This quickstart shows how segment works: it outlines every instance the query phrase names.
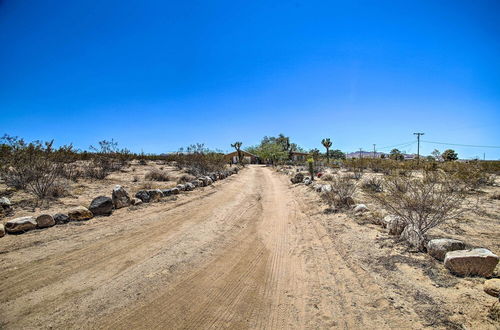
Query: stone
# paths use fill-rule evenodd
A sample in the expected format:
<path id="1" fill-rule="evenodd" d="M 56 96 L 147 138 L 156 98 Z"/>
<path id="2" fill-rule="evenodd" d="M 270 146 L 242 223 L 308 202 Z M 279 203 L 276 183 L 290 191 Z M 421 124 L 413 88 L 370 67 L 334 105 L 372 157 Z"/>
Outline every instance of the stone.
<path id="1" fill-rule="evenodd" d="M 162 191 L 161 189 L 163 196 L 165 196 L 166 197 L 172 195 L 171 189 L 163 189 Z"/>
<path id="2" fill-rule="evenodd" d="M 304 179 L 304 175 L 303 174 L 299 172 L 300 173 L 297 173 L 290 179 L 293 184 L 301 183 Z"/>
<path id="3" fill-rule="evenodd" d="M 115 209 L 118 209 L 129 206 L 131 203 L 129 195 L 125 189 L 121 186 L 120 185 L 116 185 L 113 190 L 112 193 L 112 201 Z"/>
<path id="4" fill-rule="evenodd" d="M 320 192 L 322 188 L 322 185 L 317 183 L 316 183 L 312 185 L 312 187 L 315 191 Z"/>
<path id="5" fill-rule="evenodd" d="M 199 187 L 200 186 L 200 182 L 196 180 L 194 181 L 189 182 L 195 187 Z"/>
<path id="6" fill-rule="evenodd" d="M 195 186 L 191 183 L 189 182 L 185 184 L 185 190 L 187 191 L 191 191 L 195 189 Z"/>
<path id="7" fill-rule="evenodd" d="M 210 179 L 211 177 L 212 182 L 218 181 L 217 180 L 217 175 L 214 173 L 210 173 L 212 174 L 209 174 Z"/>
<path id="8" fill-rule="evenodd" d="M 437 259 L 443 261 L 447 252 L 451 251 L 460 250 L 465 250 L 465 245 L 462 241 L 451 239 L 442 238 L 440 239 L 434 239 L 430 240 L 427 244 L 427 250 L 428 254 Z"/>
<path id="9" fill-rule="evenodd" d="M 332 186 L 329 184 L 325 184 L 321 186 L 321 193 L 327 193 L 332 192 Z"/>
<path id="10" fill-rule="evenodd" d="M 389 234 L 392 235 L 397 235 L 397 236 L 401 235 L 404 230 L 406 226 L 406 222 L 401 219 L 400 217 L 392 215 L 387 215 L 389 216 L 384 217 L 383 222 L 385 223 L 385 227 L 389 230 Z"/>
<path id="11" fill-rule="evenodd" d="M 179 184 L 175 187 L 177 188 L 181 191 L 185 191 L 185 184 Z"/>
<path id="12" fill-rule="evenodd" d="M 305 179 L 303 180 L 305 181 L 303 181 L 305 185 L 310 185 L 312 183 L 311 179 L 307 178 Z"/>
<path id="13" fill-rule="evenodd" d="M 12 205 L 10 201 L 7 197 L 0 197 L 0 207 L 4 208 L 5 209 L 9 209 Z"/>
<path id="14" fill-rule="evenodd" d="M 68 215 L 62 213 L 58 213 L 53 216 L 56 225 L 64 224 L 69 222 L 70 220 Z"/>
<path id="15" fill-rule="evenodd" d="M 95 217 L 96 216 L 108 216 L 112 214 L 113 210 L 113 203 L 111 198 L 106 196 L 99 196 L 95 198 L 94 198 L 91 203 L 89 207 L 89 209 Z"/>
<path id="16" fill-rule="evenodd" d="M 5 228 L 3 224 L 0 224 L 0 238 L 4 236 L 5 236 Z"/>
<path id="17" fill-rule="evenodd" d="M 207 185 L 211 185 L 213 183 L 212 179 L 208 176 L 204 177 L 206 178 Z"/>
<path id="18" fill-rule="evenodd" d="M 139 199 L 143 202 L 146 203 L 150 202 L 150 196 L 148 192 L 149 191 L 141 190 L 135 194 L 135 197 Z"/>
<path id="19" fill-rule="evenodd" d="M 178 188 L 172 188 L 171 191 L 173 195 L 176 195 L 180 193 L 178 192 L 180 192 Z"/>
<path id="20" fill-rule="evenodd" d="M 11 220 L 6 222 L 5 224 L 5 228 L 6 232 L 10 234 L 11 233 L 13 234 L 25 232 L 36 228 L 37 224 L 35 218 L 34 218 L 30 216 L 25 216 L 27 217 L 22 217 Z"/>
<path id="21" fill-rule="evenodd" d="M 444 263 L 445 267 L 449 269 L 454 274 L 462 276 L 474 276 L 474 275 L 486 277 L 491 277 L 500 258 L 487 249 L 481 248 L 475 248 L 477 249 L 465 250 L 459 250 L 447 252 L 445 256 Z"/>
<path id="22" fill-rule="evenodd" d="M 55 221 L 53 217 L 51 215 L 47 214 L 43 214 L 36 217 L 37 228 L 47 228 L 55 225 Z"/>
<path id="23" fill-rule="evenodd" d="M 144 202 L 141 199 L 137 198 L 132 198 L 131 200 L 131 204 L 135 206 L 140 205 Z"/>
<path id="24" fill-rule="evenodd" d="M 70 210 L 68 213 L 68 216 L 71 221 L 79 221 L 88 220 L 92 218 L 93 218 L 93 213 L 89 210 L 83 206 L 79 206 Z"/>
<path id="25" fill-rule="evenodd" d="M 353 210 L 356 213 L 360 213 L 369 211 L 368 207 L 364 204 L 359 204 L 355 206 Z"/>
<path id="26" fill-rule="evenodd" d="M 152 189 L 147 191 L 150 197 L 150 202 L 156 202 L 160 201 L 163 196 L 163 194 L 161 190 L 159 189 Z"/>
<path id="27" fill-rule="evenodd" d="M 488 294 L 494 297 L 500 298 L 500 279 L 496 278 L 494 279 L 490 279 L 485 281 L 483 285 L 483 290 Z"/>

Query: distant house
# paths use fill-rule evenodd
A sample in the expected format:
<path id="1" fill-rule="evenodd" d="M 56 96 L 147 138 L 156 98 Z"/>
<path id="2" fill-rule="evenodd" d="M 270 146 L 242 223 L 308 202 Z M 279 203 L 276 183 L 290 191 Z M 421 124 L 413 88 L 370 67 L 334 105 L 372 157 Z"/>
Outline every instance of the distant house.
<path id="1" fill-rule="evenodd" d="M 308 156 L 309 156 L 309 153 L 301 152 L 291 152 L 291 159 L 292 161 L 301 162 L 306 161 Z"/>
<path id="2" fill-rule="evenodd" d="M 387 154 L 380 152 L 376 152 L 364 151 L 358 152 L 360 151 L 356 152 L 347 153 L 346 156 L 347 159 L 360 158 L 381 158 L 386 157 L 387 159 L 388 155 Z"/>
<path id="3" fill-rule="evenodd" d="M 243 150 L 240 150 L 241 154 L 243 158 L 243 162 L 251 164 L 259 164 L 259 157 L 253 154 Z M 238 153 L 239 152 L 236 151 L 229 153 L 224 156 L 227 160 L 233 164 L 239 163 L 238 162 Z"/>

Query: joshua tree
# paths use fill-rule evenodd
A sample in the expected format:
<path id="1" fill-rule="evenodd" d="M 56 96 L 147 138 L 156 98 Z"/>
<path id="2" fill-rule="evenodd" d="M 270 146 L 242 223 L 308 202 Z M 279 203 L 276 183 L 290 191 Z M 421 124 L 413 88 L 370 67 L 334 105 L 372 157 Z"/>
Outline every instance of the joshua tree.
<path id="1" fill-rule="evenodd" d="M 329 150 L 332 145 L 332 141 L 331 143 L 330 138 L 326 138 L 322 140 L 322 144 L 326 149 L 327 163 L 329 163 L 329 159 L 330 155 L 329 154 Z"/>
<path id="2" fill-rule="evenodd" d="M 235 148 L 237 152 L 238 156 L 238 163 L 240 163 L 241 165 L 242 161 L 241 163 L 242 158 L 241 151 L 242 142 L 236 142 L 233 144 L 231 144 L 231 147 Z"/>

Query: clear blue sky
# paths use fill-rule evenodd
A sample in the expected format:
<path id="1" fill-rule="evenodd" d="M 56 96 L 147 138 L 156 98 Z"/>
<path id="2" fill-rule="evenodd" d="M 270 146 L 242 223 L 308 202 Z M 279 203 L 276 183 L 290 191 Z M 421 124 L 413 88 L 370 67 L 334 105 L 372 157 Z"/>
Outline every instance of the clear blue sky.
<path id="1" fill-rule="evenodd" d="M 204 142 L 208 147 L 229 150 L 231 141 L 240 140 L 247 146 L 258 143 L 262 136 L 284 133 L 304 148 L 321 148 L 320 139 L 330 136 L 336 148 L 351 152 L 361 147 L 371 150 L 373 142 L 382 147 L 414 140 L 413 132 L 425 132 L 424 140 L 482 145 L 500 145 L 500 1 L 494 1 L 224 1 L 50 1 L 0 0 L 0 134 L 18 135 L 28 139 L 55 139 L 58 144 L 72 143 L 82 149 L 100 140 L 113 138 L 133 151 L 156 152 L 171 151 L 195 142 Z M 500 159 L 500 149 L 456 148 L 461 157 L 485 156 Z M 446 146 L 423 145 L 423 154 Z M 416 151 L 416 146 L 409 146 L 406 151 Z"/>

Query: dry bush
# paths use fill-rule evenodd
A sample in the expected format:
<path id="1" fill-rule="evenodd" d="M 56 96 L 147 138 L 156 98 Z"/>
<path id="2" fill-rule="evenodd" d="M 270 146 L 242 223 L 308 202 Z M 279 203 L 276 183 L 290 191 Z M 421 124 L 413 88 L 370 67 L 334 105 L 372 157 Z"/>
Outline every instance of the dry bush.
<path id="1" fill-rule="evenodd" d="M 337 209 L 347 209 L 354 204 L 353 196 L 356 191 L 357 187 L 356 183 L 352 182 L 348 176 L 336 176 L 331 182 L 332 190 L 328 192 L 322 192 L 322 198 L 328 203 L 330 207 Z"/>
<path id="2" fill-rule="evenodd" d="M 375 177 L 371 177 L 363 182 L 361 186 L 362 189 L 367 192 L 377 193 L 383 191 L 383 187 L 382 180 L 379 178 Z"/>
<path id="3" fill-rule="evenodd" d="M 2 140 L 6 141 L 2 145 L 2 155 L 0 161 L 0 168 L 2 177 L 7 185 L 25 189 L 40 199 L 44 199 L 50 197 L 50 193 L 56 181 L 61 175 L 63 167 L 63 160 L 64 150 L 70 150 L 72 146 L 67 146 L 61 147 L 57 152 L 53 148 L 53 141 L 47 142 L 36 141 L 29 143 L 25 143 L 24 140 L 13 137 L 4 136 Z"/>
<path id="4" fill-rule="evenodd" d="M 218 172 L 224 170 L 226 165 L 226 161 L 223 154 L 218 152 L 212 152 L 205 148 L 203 144 L 197 144 L 189 147 L 185 153 L 181 152 L 173 156 L 173 160 L 174 160 L 178 169 L 185 169 L 190 174 L 195 176 L 206 175 L 212 172 Z"/>
<path id="5" fill-rule="evenodd" d="M 362 170 L 356 170 L 347 176 L 349 177 L 347 178 L 352 179 L 358 181 L 363 177 L 363 173 Z"/>
<path id="6" fill-rule="evenodd" d="M 183 184 L 189 182 L 190 182 L 196 179 L 194 176 L 187 174 L 185 174 L 178 178 L 177 183 L 179 184 Z"/>
<path id="7" fill-rule="evenodd" d="M 99 142 L 99 147 L 90 146 L 90 149 L 94 152 L 90 153 L 90 161 L 86 163 L 85 173 L 88 178 L 101 180 L 106 178 L 111 173 L 118 170 L 127 165 L 127 161 L 131 156 L 130 152 L 126 149 L 118 150 L 118 143 L 113 140 L 109 141 L 104 140 Z"/>
<path id="8" fill-rule="evenodd" d="M 496 200 L 500 200 L 500 193 L 493 193 L 490 197 L 490 199 Z"/>
<path id="9" fill-rule="evenodd" d="M 325 181 L 330 181 L 334 180 L 334 176 L 335 177 L 333 174 L 327 173 L 323 175 L 322 174 L 321 179 Z"/>
<path id="10" fill-rule="evenodd" d="M 377 202 L 391 214 L 400 217 L 405 224 L 405 230 L 402 235 L 412 247 L 421 250 L 425 250 L 425 244 L 427 239 L 426 234 L 429 230 L 439 225 L 448 220 L 460 216 L 467 208 L 464 204 L 465 196 L 465 189 L 457 184 L 452 177 L 441 172 L 436 172 L 431 174 L 427 173 L 423 178 L 413 178 L 397 176 L 393 176 L 385 177 L 383 183 L 385 192 L 371 195 Z"/>
<path id="11" fill-rule="evenodd" d="M 170 181 L 170 178 L 167 172 L 156 169 L 154 169 L 145 174 L 145 179 L 147 180 L 154 181 L 158 181 L 163 182 Z"/>

